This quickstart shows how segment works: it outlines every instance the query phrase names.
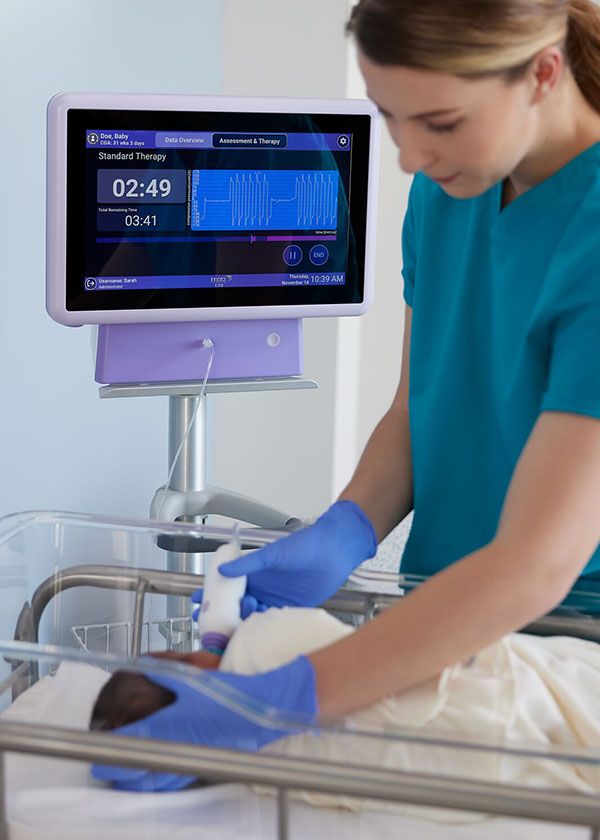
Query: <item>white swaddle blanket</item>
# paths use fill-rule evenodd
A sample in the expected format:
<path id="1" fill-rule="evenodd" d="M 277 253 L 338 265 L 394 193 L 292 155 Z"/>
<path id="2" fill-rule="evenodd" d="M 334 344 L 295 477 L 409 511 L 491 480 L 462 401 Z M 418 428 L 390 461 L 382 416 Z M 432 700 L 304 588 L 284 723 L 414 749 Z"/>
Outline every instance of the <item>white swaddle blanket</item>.
<path id="1" fill-rule="evenodd" d="M 571 638 L 541 638 L 514 633 L 483 651 L 468 665 L 449 668 L 440 676 L 402 694 L 389 698 L 347 718 L 351 725 L 379 730 L 401 726 L 429 736 L 439 732 L 456 736 L 456 741 L 468 740 L 538 746 L 596 746 L 600 749 L 600 645 Z M 273 743 L 266 750 L 287 755 L 321 758 L 358 766 L 371 765 L 418 772 L 474 777 L 478 780 L 600 792 L 600 766 L 551 761 L 539 757 L 517 758 L 497 752 L 458 750 L 448 747 L 349 735 L 323 735 L 299 735 Z M 268 670 L 341 638 L 354 630 L 320 609 L 283 608 L 255 614 L 243 623 L 231 641 L 220 668 L 245 674 Z M 3 716 L 9 719 L 45 722 L 85 728 L 97 693 L 110 675 L 90 665 L 65 662 L 54 677 L 45 677 L 16 700 Z M 353 798 L 306 793 L 298 796 L 313 805 L 341 806 L 356 813 L 373 810 L 445 822 L 463 822 L 482 819 L 479 815 L 362 801 Z M 109 793 L 76 762 L 54 762 L 61 771 L 50 778 L 43 765 L 51 759 L 40 759 L 40 787 L 47 789 L 54 785 L 80 790 L 87 807 Z M 22 813 L 31 813 L 27 789 L 39 786 L 32 775 L 32 759 L 10 755 L 9 802 Z M 156 801 L 165 806 L 174 796 L 174 808 L 181 808 L 186 796 L 199 798 L 205 791 L 189 791 L 182 794 L 160 794 Z M 141 806 L 138 794 L 119 794 L 120 801 L 139 816 Z"/>
<path id="2" fill-rule="evenodd" d="M 458 741 L 475 736 L 488 743 L 539 746 L 579 746 L 598 747 L 600 760 L 600 645 L 569 637 L 542 638 L 523 634 L 511 634 L 486 649 L 467 664 L 446 669 L 441 676 L 403 693 L 386 699 L 347 718 L 358 726 L 381 730 L 387 727 L 413 728 L 429 735 L 436 731 L 456 735 Z M 553 761 L 537 757 L 517 757 L 494 751 L 467 750 L 374 738 L 323 736 L 294 736 L 269 746 L 269 751 L 298 756 L 320 758 L 357 765 L 369 765 L 420 772 L 472 777 L 478 780 L 578 790 L 584 792 L 600 792 L 600 766 Z M 223 670 L 249 674 L 268 670 L 335 641 L 354 630 L 320 609 L 282 608 L 252 615 L 233 637 L 220 665 Z M 355 809 L 366 805 L 355 799 L 335 798 L 336 804 Z M 304 797 L 313 803 L 332 804 L 332 797 L 308 794 Z M 446 812 L 443 819 L 452 818 L 452 812 Z"/>

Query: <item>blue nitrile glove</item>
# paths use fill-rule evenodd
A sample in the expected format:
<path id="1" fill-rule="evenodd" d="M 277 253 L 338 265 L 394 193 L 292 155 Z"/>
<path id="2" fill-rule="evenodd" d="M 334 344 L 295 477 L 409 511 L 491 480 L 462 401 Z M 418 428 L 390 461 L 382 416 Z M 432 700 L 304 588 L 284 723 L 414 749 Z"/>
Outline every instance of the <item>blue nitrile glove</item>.
<path id="1" fill-rule="evenodd" d="M 377 540 L 372 524 L 360 507 L 350 500 L 342 500 L 335 503 L 313 524 L 243 557 L 221 564 L 219 571 L 226 577 L 248 576 L 247 593 L 242 602 L 242 618 L 249 616 L 254 602 L 260 610 L 268 606 L 292 606 L 309 607 L 321 605 L 340 588 L 354 568 L 376 554 Z M 202 599 L 202 589 L 192 595 L 193 602 L 200 603 Z"/>
<path id="2" fill-rule="evenodd" d="M 114 732 L 126 735 L 172 741 L 192 743 L 227 749 L 257 750 L 276 739 L 293 734 L 294 728 L 270 728 L 254 722 L 178 679 L 150 672 L 145 676 L 178 695 L 175 702 L 144 719 L 118 729 Z M 247 676 L 216 672 L 203 672 L 202 681 L 218 689 L 227 685 L 253 701 L 264 704 L 281 713 L 291 715 L 309 723 L 315 719 L 318 713 L 314 668 L 309 660 L 302 655 L 292 662 L 272 671 L 252 676 Z M 112 782 L 117 789 L 142 792 L 178 790 L 189 785 L 195 778 L 134 768 L 122 768 L 94 763 L 92 773 L 95 778 Z"/>
<path id="3" fill-rule="evenodd" d="M 246 593 L 242 598 L 240 602 L 240 616 L 243 621 L 255 612 L 265 612 L 269 607 L 268 605 L 259 603 L 255 597 Z M 199 604 L 202 602 L 203 594 L 203 589 L 201 588 L 192 593 L 192 601 Z M 199 606 L 192 612 L 192 617 L 194 621 L 198 621 L 200 610 Z"/>

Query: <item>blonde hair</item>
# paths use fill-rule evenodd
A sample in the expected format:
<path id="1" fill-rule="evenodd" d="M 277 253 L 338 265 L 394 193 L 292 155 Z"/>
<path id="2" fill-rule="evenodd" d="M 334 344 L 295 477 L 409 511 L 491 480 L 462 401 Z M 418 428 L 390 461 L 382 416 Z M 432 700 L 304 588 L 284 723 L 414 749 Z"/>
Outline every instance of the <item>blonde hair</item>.
<path id="1" fill-rule="evenodd" d="M 370 60 L 382 65 L 399 65 L 469 77 L 491 74 L 505 74 L 509 77 L 517 77 L 539 50 L 551 45 L 563 45 L 567 61 L 582 92 L 593 107 L 600 112 L 600 7 L 592 0 L 360 0 L 353 8 L 346 29 L 355 36 L 359 48 Z"/>

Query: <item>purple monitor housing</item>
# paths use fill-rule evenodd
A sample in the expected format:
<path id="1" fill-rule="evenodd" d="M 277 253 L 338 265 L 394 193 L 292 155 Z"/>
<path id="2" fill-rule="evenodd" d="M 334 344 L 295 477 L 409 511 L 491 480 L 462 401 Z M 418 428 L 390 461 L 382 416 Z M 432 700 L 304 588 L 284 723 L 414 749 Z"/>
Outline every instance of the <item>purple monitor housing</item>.
<path id="1" fill-rule="evenodd" d="M 113 384 L 190 381 L 204 380 L 209 351 L 202 347 L 202 340 L 209 337 L 214 344 L 214 356 L 209 378 L 216 380 L 265 377 L 283 377 L 303 374 L 302 333 L 300 319 L 186 322 L 163 324 L 102 325 L 99 330 L 96 360 L 96 382 Z"/>
<path id="2" fill-rule="evenodd" d="M 200 379 L 205 366 L 198 360 L 201 338 L 212 337 L 215 349 L 211 379 L 295 375 L 302 372 L 301 317 L 363 315 L 373 298 L 373 262 L 379 126 L 376 110 L 369 101 L 125 94 L 60 94 L 52 99 L 48 107 L 47 304 L 51 317 L 66 325 L 100 324 L 96 377 L 99 382 L 149 382 Z"/>

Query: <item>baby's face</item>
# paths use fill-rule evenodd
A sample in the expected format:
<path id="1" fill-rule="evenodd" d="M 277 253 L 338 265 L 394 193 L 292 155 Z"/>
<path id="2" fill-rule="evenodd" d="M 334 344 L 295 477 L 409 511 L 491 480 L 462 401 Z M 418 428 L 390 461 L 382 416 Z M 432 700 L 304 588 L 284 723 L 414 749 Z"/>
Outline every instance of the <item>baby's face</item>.
<path id="1" fill-rule="evenodd" d="M 89 728 L 93 730 L 112 730 L 147 717 L 175 701 L 175 694 L 158 685 L 140 673 L 121 671 L 116 671 L 100 691 L 92 712 Z M 201 669 L 210 670 L 218 668 L 220 657 L 215 654 L 204 652 L 184 654 L 168 652 L 153 654 L 156 658 L 180 661 Z"/>

